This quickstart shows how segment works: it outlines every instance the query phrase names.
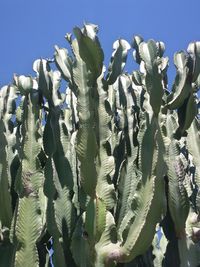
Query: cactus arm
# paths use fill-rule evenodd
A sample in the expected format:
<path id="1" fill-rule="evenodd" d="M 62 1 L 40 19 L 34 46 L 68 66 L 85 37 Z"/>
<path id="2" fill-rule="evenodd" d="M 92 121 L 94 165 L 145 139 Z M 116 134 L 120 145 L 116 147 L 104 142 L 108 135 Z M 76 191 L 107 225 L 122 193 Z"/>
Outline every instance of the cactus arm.
<path id="1" fill-rule="evenodd" d="M 167 107 L 171 109 L 177 109 L 178 107 L 178 112 L 179 126 L 176 132 L 176 138 L 179 139 L 183 136 L 190 126 L 197 113 L 197 106 L 195 96 L 196 87 L 198 86 L 199 57 L 198 52 L 199 54 L 199 43 L 197 42 L 189 45 L 188 49 L 189 55 L 183 51 L 177 52 L 174 56 L 174 62 L 177 69 L 177 73 L 175 81 L 173 87 L 172 92 L 167 98 Z"/>
<path id="2" fill-rule="evenodd" d="M 1 205 L 0 214 L 0 266 L 6 266 L 10 267 L 14 265 L 14 256 L 15 252 L 14 245 L 10 241 L 9 237 L 13 213 L 12 210 L 12 198 L 13 196 L 11 192 L 12 180 L 12 176 L 9 170 L 13 166 L 14 158 L 17 157 L 15 148 L 16 142 L 15 130 L 14 125 L 11 120 L 13 113 L 14 115 L 15 110 L 16 88 L 11 85 L 9 86 L 5 86 L 0 89 L 0 207 Z M 15 174 L 18 166 L 16 164 Z"/>
<path id="3" fill-rule="evenodd" d="M 134 135 L 134 131 L 136 131 L 138 121 L 133 112 L 133 105 L 135 104 L 134 100 L 132 96 L 133 92 L 133 88 L 131 86 L 130 80 L 128 76 L 123 75 L 119 79 L 119 84 L 117 96 L 116 106 L 119 111 L 121 124 L 122 124 L 123 136 L 125 144 L 124 151 L 125 156 L 120 168 L 118 180 L 118 202 L 116 215 L 117 219 L 117 225 L 119 236 L 122 240 L 123 233 L 128 231 L 130 224 L 134 217 L 133 207 L 134 205 L 134 195 L 138 184 L 141 177 L 137 168 L 136 163 L 138 155 L 138 144 Z"/>
<path id="4" fill-rule="evenodd" d="M 132 45 L 134 49 L 133 56 L 133 57 L 137 64 L 140 64 L 141 63 L 141 59 L 139 51 L 139 47 L 142 42 L 144 41 L 142 37 L 138 35 L 137 35 L 133 37 L 133 43 Z"/>
<path id="5" fill-rule="evenodd" d="M 112 209 L 115 205 L 116 196 L 114 186 L 112 183 L 111 176 L 114 169 L 114 161 L 113 157 L 109 154 L 108 150 L 110 149 L 110 144 L 108 143 L 104 143 L 106 144 L 102 144 L 100 149 L 99 156 L 98 177 L 96 189 L 97 195 L 104 200 L 105 203 L 108 210 Z"/>
<path id="6" fill-rule="evenodd" d="M 198 78 L 200 71 L 200 42 L 198 41 L 199 42 L 194 42 L 190 43 L 187 49 L 187 51 L 189 54 L 191 58 L 192 64 L 192 82 L 196 82 Z"/>
<path id="7" fill-rule="evenodd" d="M 63 48 L 59 48 L 58 46 L 55 46 L 55 51 L 54 56 L 56 65 L 58 69 L 61 73 L 65 80 L 69 82 L 74 85 L 72 79 L 72 72 L 73 72 L 72 68 L 73 62 L 72 64 L 72 59 L 69 55 L 67 49 Z M 72 88 L 74 88 L 73 86 Z"/>
<path id="8" fill-rule="evenodd" d="M 15 266 L 25 266 L 30 264 L 32 266 L 39 266 L 38 252 L 37 251 L 36 242 L 40 237 L 44 224 L 43 217 L 45 206 L 42 206 L 44 195 L 39 191 L 43 184 L 44 178 L 38 156 L 40 152 L 41 148 L 40 136 L 38 130 L 40 123 L 39 95 L 37 89 L 33 88 L 34 82 L 31 77 L 20 76 L 15 78 L 15 83 L 21 92 L 25 97 L 23 104 L 22 131 L 22 143 L 21 164 L 16 177 L 15 189 L 19 196 L 18 204 L 16 207 L 16 212 L 13 218 L 14 223 L 13 224 L 14 229 L 13 242 L 16 248 L 15 259 Z"/>
<path id="9" fill-rule="evenodd" d="M 189 202 L 186 191 L 184 187 L 183 182 L 185 175 L 184 168 L 179 155 L 180 154 L 178 140 L 173 139 L 169 145 L 167 154 L 168 178 L 168 201 L 170 213 L 172 217 L 173 221 L 175 225 L 175 230 L 178 237 L 183 237 L 185 233 L 185 223 L 188 215 L 189 209 Z M 166 121 L 168 132 L 168 137 L 171 138 L 173 134 L 174 130 L 176 126 L 176 122 L 173 116 L 168 116 Z"/>
<path id="10" fill-rule="evenodd" d="M 107 247 L 107 253 L 103 256 L 106 258 L 105 262 L 108 261 L 127 262 L 139 255 L 144 253 L 150 245 L 154 236 L 155 226 L 159 222 L 162 211 L 163 211 L 164 201 L 163 195 L 164 191 L 164 186 L 163 175 L 165 171 L 165 167 L 163 170 L 164 163 L 163 156 L 164 147 L 160 131 L 157 127 L 157 119 L 154 117 L 147 127 L 148 130 L 145 133 L 143 137 L 142 143 L 146 143 L 146 139 L 153 139 L 152 144 L 154 145 L 151 147 L 153 158 L 151 165 L 147 172 L 142 173 L 142 177 L 141 181 L 138 185 L 135 194 L 136 207 L 134 207 L 134 211 L 135 217 L 133 221 L 130 225 L 128 232 L 121 244 L 110 244 L 112 252 Z M 142 144 L 140 153 L 145 155 L 142 149 L 146 149 Z M 148 224 L 144 223 L 148 221 Z M 158 203 L 160 203 L 159 208 Z"/>
<path id="11" fill-rule="evenodd" d="M 158 47 L 154 40 L 149 40 L 147 43 L 143 42 L 140 44 L 139 49 L 140 56 L 144 63 L 146 72 L 145 75 L 145 86 L 150 98 L 150 104 L 153 110 L 155 116 L 158 116 L 162 102 L 163 92 L 164 94 L 162 83 L 162 75 L 159 71 L 159 66 L 162 59 L 162 58 L 158 57 Z"/>
<path id="12" fill-rule="evenodd" d="M 111 136 L 111 131 L 110 127 L 111 121 L 111 110 L 110 105 L 108 101 L 108 93 L 105 89 L 103 85 L 103 73 L 97 80 L 97 87 L 99 100 L 98 107 L 98 129 L 99 147 L 97 159 L 97 173 L 98 173 L 96 190 L 98 197 L 102 199 L 105 203 L 108 210 L 112 209 L 115 205 L 116 197 L 114 186 L 112 182 L 112 176 L 114 169 L 114 158 L 111 153 L 111 146 L 110 142 Z"/>
<path id="13" fill-rule="evenodd" d="M 65 266 L 66 263 L 62 246 L 61 241 L 59 241 L 60 234 L 57 225 L 55 216 L 54 201 L 53 201 L 57 193 L 54 180 L 56 179 L 55 166 L 53 160 L 49 157 L 46 163 L 44 172 L 45 176 L 44 189 L 44 193 L 47 197 L 47 203 L 46 218 L 47 228 L 48 232 L 52 235 L 53 239 L 53 245 L 54 253 L 52 257 L 53 264 L 59 267 Z"/>
<path id="14" fill-rule="evenodd" d="M 10 187 L 9 184 L 9 177 L 8 168 L 7 155 L 6 151 L 7 141 L 5 135 L 4 124 L 2 120 L 0 122 L 0 148 L 1 159 L 0 160 L 0 203 L 4 208 L 0 210 L 0 219 L 2 226 L 10 227 L 11 222 L 12 218 L 12 214 L 11 199 L 9 191 L 8 191 Z"/>
<path id="15" fill-rule="evenodd" d="M 146 68 L 149 73 L 153 73 L 153 69 L 156 62 L 155 61 L 158 55 L 158 49 L 156 44 L 154 40 L 149 40 L 147 43 L 145 42 L 140 43 L 139 48 L 139 53 L 141 58 L 145 63 Z"/>
<path id="16" fill-rule="evenodd" d="M 67 128 L 69 132 L 74 132 L 77 128 L 78 123 L 77 106 L 77 99 L 75 95 L 71 89 L 69 88 L 71 87 L 67 87 L 66 90 L 66 99 L 65 101 L 67 105 L 67 107 L 64 111 L 64 118 Z"/>
<path id="17" fill-rule="evenodd" d="M 80 169 L 81 175 L 81 181 L 84 191 L 90 196 L 94 197 L 97 180 L 97 175 L 95 165 L 95 159 L 97 152 L 97 143 L 94 128 L 95 127 L 93 107 L 92 96 L 92 87 L 88 85 L 90 81 L 89 78 L 89 74 L 86 65 L 82 60 L 78 54 L 78 52 L 74 47 L 74 51 L 77 51 L 76 58 L 77 59 L 73 74 L 75 83 L 77 84 L 78 90 L 77 106 L 79 118 L 79 128 L 76 139 L 76 152 L 79 159 L 81 163 Z M 74 44 L 75 47 L 75 41 Z"/>
<path id="18" fill-rule="evenodd" d="M 117 227 L 119 238 L 119 240 L 123 241 L 123 238 L 129 233 L 129 229 L 132 222 L 134 221 L 135 217 L 134 209 L 136 208 L 136 200 L 135 195 L 137 188 L 138 185 L 141 181 L 141 175 L 140 173 L 136 171 L 136 165 L 130 160 L 126 163 L 125 161 L 119 174 L 123 176 L 119 178 L 120 183 L 119 184 L 119 192 L 120 196 L 118 205 L 119 211 L 118 217 L 117 220 Z"/>
<path id="19" fill-rule="evenodd" d="M 0 156 L 1 154 L 0 161 L 0 205 L 4 207 L 3 209 L 0 209 L 0 221 L 2 226 L 10 227 L 12 218 L 11 194 L 11 186 L 12 180 L 10 172 L 10 169 L 15 156 L 16 156 L 16 151 L 14 147 L 16 143 L 16 141 L 14 125 L 11 119 L 15 111 L 15 100 L 17 96 L 16 93 L 16 88 L 13 86 L 6 86 L 0 89 Z"/>
<path id="20" fill-rule="evenodd" d="M 127 239 L 122 247 L 121 251 L 123 255 L 122 260 L 125 261 L 129 261 L 139 255 L 144 253 L 147 250 L 151 243 L 154 235 L 154 231 L 156 223 L 160 220 L 160 218 L 163 207 L 159 207 L 159 210 L 153 212 L 151 209 L 156 206 L 159 200 L 160 196 L 159 197 L 160 191 L 163 191 L 163 186 L 161 185 L 158 186 L 158 178 L 154 176 L 155 177 L 151 177 L 151 182 L 145 184 L 145 188 L 143 188 L 140 192 L 146 195 L 148 194 L 152 196 L 152 198 L 148 198 L 136 199 L 136 201 L 140 202 L 137 207 L 136 210 L 137 215 L 129 230 L 129 234 L 127 235 Z M 152 223 L 149 224 L 143 224 L 144 220 Z M 141 202 L 144 202 L 142 206 Z"/>
<path id="21" fill-rule="evenodd" d="M 83 213 L 79 218 L 76 224 L 76 227 L 73 233 L 71 245 L 71 250 L 76 264 L 80 267 L 92 267 L 92 260 L 90 255 L 91 251 L 91 247 L 89 245 L 88 241 L 88 237 L 85 231 L 84 232 L 85 217 L 85 213 Z"/>
<path id="22" fill-rule="evenodd" d="M 124 256 L 124 261 L 128 261 L 143 253 L 148 248 L 152 241 L 154 234 L 156 224 L 160 219 L 161 214 L 163 210 L 164 204 L 163 191 L 164 193 L 164 184 L 163 177 L 165 170 L 164 165 L 163 154 L 164 148 L 162 143 L 162 139 L 160 131 L 157 127 L 156 119 L 154 117 L 151 123 L 148 127 L 144 135 L 142 143 L 145 143 L 147 139 L 151 142 L 152 141 L 153 146 L 149 148 L 153 158 L 150 166 L 147 171 L 143 170 L 142 175 L 142 181 L 138 185 L 135 195 L 137 205 L 134 211 L 135 215 L 135 219 L 131 225 L 127 236 L 122 245 L 121 251 Z M 147 158 L 141 155 L 142 159 L 142 165 L 147 162 Z M 148 149 L 142 145 L 141 154 L 145 155 L 143 149 Z M 145 225 L 145 221 L 152 222 Z M 158 202 L 160 204 L 158 207 Z M 157 208 L 152 208 L 155 206 Z"/>
<path id="23" fill-rule="evenodd" d="M 114 52 L 112 54 L 111 61 L 110 59 L 110 64 L 108 68 L 108 73 L 106 79 L 108 83 L 109 84 L 113 84 L 117 79 L 119 75 L 121 75 L 122 72 L 125 66 L 128 52 L 129 49 L 131 48 L 128 42 L 122 39 L 118 39 L 120 40 L 115 41 L 113 45 Z"/>
<path id="24" fill-rule="evenodd" d="M 39 80 L 46 80 L 46 87 L 39 88 L 43 93 L 44 91 L 48 102 L 49 111 L 47 115 L 47 122 L 44 129 L 43 144 L 44 142 L 44 149 L 48 157 L 45 168 L 45 175 L 44 192 L 48 199 L 47 212 L 47 228 L 49 232 L 53 237 L 53 247 L 58 253 L 53 256 L 53 261 L 56 266 L 63 266 L 63 264 L 74 264 L 71 254 L 69 246 L 74 225 L 76 214 L 74 206 L 72 202 L 73 186 L 74 188 L 73 176 L 70 159 L 69 155 L 70 137 L 71 137 L 64 120 L 64 115 L 61 109 L 62 99 L 59 91 L 60 83 L 60 73 L 57 71 L 46 70 L 44 63 L 42 71 L 40 62 Z"/>
<path id="25" fill-rule="evenodd" d="M 189 129 L 188 128 L 187 143 L 188 149 L 193 158 L 193 161 L 194 163 L 197 167 L 200 166 L 200 139 L 199 135 L 200 127 L 199 122 L 197 118 L 195 118 L 191 125 Z"/>
<path id="26" fill-rule="evenodd" d="M 36 246 L 36 242 L 38 238 L 38 233 L 39 235 L 42 227 L 41 219 L 38 213 L 40 212 L 40 206 L 38 200 L 34 197 L 30 197 L 28 198 L 23 198 L 19 200 L 18 213 L 15 231 L 15 233 L 17 240 L 17 250 L 15 258 L 15 265 L 16 267 L 24 265 L 25 266 L 30 264 L 30 262 L 32 266 L 39 266 L 38 254 Z"/>
<path id="27" fill-rule="evenodd" d="M 51 156 L 55 153 L 56 149 L 56 142 L 52 127 L 52 122 L 53 124 L 54 120 L 50 114 L 47 119 L 47 121 L 44 128 L 43 137 L 43 144 L 45 153 L 49 156 Z M 48 141 L 51 140 L 51 142 Z"/>
<path id="28" fill-rule="evenodd" d="M 12 214 L 11 199 L 10 195 L 8 191 L 9 186 L 8 179 L 8 174 L 6 170 L 7 168 L 6 155 L 2 152 L 3 148 L 0 152 L 1 154 L 1 160 L 0 164 L 3 165 L 3 166 L 0 173 L 1 178 L 0 187 L 0 202 L 3 207 L 4 207 L 0 212 L 0 220 L 3 226 L 9 227 L 11 223 L 12 218 Z M 0 140 L 3 141 L 3 139 Z M 1 128 L 1 125 L 0 127 Z M 1 129 L 0 130 L 1 132 Z"/>
<path id="29" fill-rule="evenodd" d="M 104 231 L 106 222 L 106 207 L 104 201 L 99 198 L 95 198 L 97 199 L 90 199 L 90 200 L 87 206 L 86 213 L 85 226 L 85 230 L 88 235 L 89 242 L 93 242 L 97 243 L 99 240 L 101 236 Z M 93 218 L 93 220 L 90 219 Z"/>
<path id="30" fill-rule="evenodd" d="M 70 163 L 73 180 L 73 187 L 74 195 L 72 200 L 77 211 L 77 215 L 80 215 L 79 191 L 79 175 L 77 175 L 77 160 L 75 146 L 76 135 L 77 133 L 76 129 L 78 121 L 76 107 L 76 103 L 77 99 L 69 87 L 65 90 L 67 95 L 66 100 L 68 107 L 64 112 L 64 121 L 67 128 L 68 142 L 65 142 L 65 155 L 68 159 Z"/>
<path id="31" fill-rule="evenodd" d="M 74 28 L 74 33 L 77 39 L 78 43 L 80 56 L 82 60 L 86 63 L 87 66 L 89 71 L 95 76 L 95 78 L 99 77 L 100 74 L 101 76 L 102 71 L 104 56 L 103 52 L 101 48 L 97 37 L 96 36 L 96 31 L 94 27 L 87 27 L 87 23 L 82 31 L 78 28 L 79 27 Z"/>
<path id="32" fill-rule="evenodd" d="M 46 162 L 45 169 L 45 175 L 44 192 L 48 199 L 47 212 L 47 226 L 48 232 L 52 235 L 53 239 L 53 249 L 56 251 L 53 255 L 53 261 L 56 266 L 65 266 L 66 261 L 68 265 L 72 261 L 71 257 L 71 253 L 69 251 L 69 243 L 71 239 L 71 235 L 74 228 L 75 212 L 74 207 L 72 203 L 71 194 L 69 189 L 66 184 L 60 181 L 55 165 L 54 161 L 50 156 Z"/>
<path id="33" fill-rule="evenodd" d="M 188 130 L 187 141 L 187 145 L 190 155 L 191 153 L 192 159 L 192 160 L 195 166 L 195 170 L 194 183 L 196 184 L 197 188 L 197 190 L 196 203 L 195 203 L 198 214 L 200 210 L 200 201 L 199 203 L 200 197 L 200 154 L 199 131 L 200 127 L 199 126 L 199 122 L 197 118 L 195 118 L 190 127 Z"/>
<path id="34" fill-rule="evenodd" d="M 177 139 L 178 138 L 180 138 L 190 126 L 192 122 L 197 114 L 197 106 L 195 97 L 196 96 L 192 94 L 194 93 L 190 93 L 187 99 L 186 98 L 183 104 L 178 110 L 178 118 L 179 126 L 176 132 Z"/>
<path id="35" fill-rule="evenodd" d="M 52 262 L 54 266 L 62 267 L 63 266 L 67 266 L 66 263 L 63 250 L 63 243 L 61 237 L 60 240 L 57 238 L 55 238 L 53 242 L 52 248 L 54 252 L 52 256 Z M 74 266 L 73 264 L 72 266 Z"/>
<path id="36" fill-rule="evenodd" d="M 120 245 L 117 241 L 117 233 L 114 218 L 110 212 L 106 212 L 106 226 L 104 231 L 99 241 L 95 246 L 96 253 L 95 266 L 102 267 L 112 267 L 116 266 L 116 262 L 113 262 L 113 257 L 118 258 L 121 256 L 120 253 Z"/>
<path id="37" fill-rule="evenodd" d="M 167 98 L 167 105 L 169 109 L 174 109 L 178 108 L 183 104 L 185 100 L 189 95 L 191 88 L 191 87 L 187 80 L 189 69 L 187 65 L 188 63 L 188 58 L 187 54 L 183 51 L 180 51 L 174 54 L 174 63 L 177 70 L 177 72 L 173 86 L 172 91 L 172 92 Z"/>

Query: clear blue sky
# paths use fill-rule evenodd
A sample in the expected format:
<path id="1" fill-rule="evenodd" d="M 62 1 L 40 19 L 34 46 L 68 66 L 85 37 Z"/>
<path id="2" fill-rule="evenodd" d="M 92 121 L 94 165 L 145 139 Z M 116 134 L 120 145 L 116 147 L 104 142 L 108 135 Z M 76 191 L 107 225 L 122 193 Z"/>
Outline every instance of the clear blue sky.
<path id="1" fill-rule="evenodd" d="M 200 40 L 200 0 L 170 0 L 166 1 L 158 0 L 75 0 L 36 0 L 32 1 L 26 0 L 0 0 L 0 87 L 12 81 L 13 73 L 29 75 L 27 74 L 33 74 L 32 69 L 32 64 L 34 60 L 42 57 L 52 57 L 54 50 L 54 45 L 66 46 L 64 36 L 67 32 L 71 32 L 74 26 L 82 26 L 84 21 L 93 23 L 99 25 L 99 37 L 105 53 L 105 63 L 107 64 L 112 52 L 112 45 L 115 40 L 122 37 L 131 43 L 134 34 L 140 34 L 146 40 L 151 38 L 164 41 L 166 46 L 166 55 L 172 58 L 175 51 L 187 48 L 189 41 Z M 169 80 L 172 80 L 174 74 L 173 63 L 171 60 L 169 75 Z M 132 68 L 132 57 L 130 53 L 128 64 L 128 69 Z"/>

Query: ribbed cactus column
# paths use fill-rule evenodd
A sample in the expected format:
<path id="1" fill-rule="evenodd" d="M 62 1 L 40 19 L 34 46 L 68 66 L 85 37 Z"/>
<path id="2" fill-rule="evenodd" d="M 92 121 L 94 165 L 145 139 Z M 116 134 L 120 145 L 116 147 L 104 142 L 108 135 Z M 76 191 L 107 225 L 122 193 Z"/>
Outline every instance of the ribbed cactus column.
<path id="1" fill-rule="evenodd" d="M 64 113 L 61 106 L 65 100 L 61 95 L 59 91 L 61 79 L 60 72 L 51 70 L 48 62 L 44 60 L 39 60 L 34 63 L 38 78 L 39 89 L 45 98 L 47 108 L 46 109 L 46 122 L 43 134 L 43 142 L 44 148 L 47 158 L 45 168 L 45 173 L 44 192 L 47 198 L 47 211 L 46 216 L 47 230 L 53 238 L 53 246 L 54 253 L 52 257 L 54 266 L 74 266 L 74 262 L 71 255 L 70 249 L 71 237 L 76 217 L 76 213 L 74 205 L 72 202 L 74 183 L 73 171 L 72 170 L 75 166 L 71 165 L 75 162 L 70 153 L 70 143 L 71 135 L 67 128 L 64 118 Z"/>
<path id="2" fill-rule="evenodd" d="M 22 121 L 20 132 L 21 132 L 20 147 L 20 166 L 17 172 L 17 175 L 15 183 L 15 189 L 19 196 L 15 211 L 13 218 L 11 233 L 11 239 L 15 247 L 15 266 L 28 266 L 29 264 L 32 266 L 39 266 L 39 261 L 36 243 L 42 232 L 45 221 L 45 199 L 42 188 L 44 181 L 44 175 L 38 158 L 41 150 L 41 137 L 39 132 L 40 122 L 40 100 L 36 82 L 32 77 L 19 76 L 15 76 L 15 83 L 22 96 L 22 114 L 21 123 Z"/>
<path id="3" fill-rule="evenodd" d="M 11 194 L 11 188 L 12 180 L 11 173 L 8 171 L 11 167 L 12 162 L 16 154 L 15 148 L 16 142 L 16 138 L 15 133 L 16 129 L 12 120 L 12 116 L 14 115 L 16 106 L 15 101 L 17 97 L 16 92 L 16 87 L 12 85 L 1 88 L 0 93 L 0 156 L 1 154 L 0 163 L 0 205 L 5 207 L 0 209 L 0 215 L 1 227 L 10 227 L 12 218 Z"/>
<path id="4" fill-rule="evenodd" d="M 16 174 L 16 169 L 18 166 L 18 161 L 16 149 L 16 128 L 13 122 L 13 115 L 15 114 L 15 110 L 16 106 L 15 101 L 17 97 L 16 91 L 16 87 L 12 85 L 4 86 L 0 91 L 0 208 L 0 256 L 0 266 L 10 266 L 13 264 L 12 260 L 13 246 L 10 242 L 9 237 L 9 232 L 11 224 L 13 214 L 13 210 L 15 205 L 15 197 L 13 191 L 13 181 Z M 9 170 L 13 170 L 14 174 Z"/>

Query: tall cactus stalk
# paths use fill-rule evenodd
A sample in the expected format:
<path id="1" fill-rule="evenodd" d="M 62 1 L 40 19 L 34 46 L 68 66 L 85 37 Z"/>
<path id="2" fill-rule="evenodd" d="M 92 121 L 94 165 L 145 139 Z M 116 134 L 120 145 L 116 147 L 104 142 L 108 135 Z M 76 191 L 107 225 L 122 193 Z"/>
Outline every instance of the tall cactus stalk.
<path id="1" fill-rule="evenodd" d="M 33 63 L 35 77 L 15 75 L 13 83 L 0 89 L 0 266 L 27 266 L 44 267 L 52 265 L 56 267 L 128 267 L 145 266 L 166 267 L 170 266 L 195 267 L 200 265 L 199 249 L 200 233 L 200 187 L 198 90 L 200 86 L 200 42 L 190 43 L 187 50 L 175 53 L 174 61 L 177 71 L 171 91 L 168 87 L 167 80 L 168 58 L 164 57 L 165 47 L 163 43 L 150 40 L 146 42 L 139 36 L 134 37 L 132 46 L 134 59 L 140 68 L 130 74 L 124 72 L 126 61 L 131 45 L 123 39 L 114 42 L 112 54 L 108 69 L 104 66 L 104 55 L 97 36 L 98 28 L 92 24 L 85 24 L 82 29 L 75 27 L 74 38 L 68 33 L 66 37 L 70 50 L 56 46 L 53 60 L 38 59 Z M 68 83 L 64 89 L 62 83 Z M 50 247 L 52 255 L 48 253 Z"/>

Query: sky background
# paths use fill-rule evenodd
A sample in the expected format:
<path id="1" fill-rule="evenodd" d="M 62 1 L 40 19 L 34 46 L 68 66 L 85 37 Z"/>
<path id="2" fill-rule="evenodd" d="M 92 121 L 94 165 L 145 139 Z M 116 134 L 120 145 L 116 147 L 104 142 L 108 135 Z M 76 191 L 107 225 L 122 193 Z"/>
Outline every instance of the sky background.
<path id="1" fill-rule="evenodd" d="M 84 22 L 90 22 L 99 25 L 99 37 L 105 56 L 105 63 L 107 66 L 112 53 L 112 45 L 115 40 L 121 38 L 126 39 L 130 44 L 134 35 L 139 34 L 146 40 L 154 38 L 157 41 L 163 41 L 166 46 L 166 50 L 165 55 L 170 57 L 169 78 L 169 84 L 174 78 L 173 55 L 175 51 L 187 49 L 189 42 L 200 40 L 200 0 L 170 0 L 166 1 L 158 0 L 80 0 L 36 0 L 32 1 L 28 0 L 0 0 L 0 87 L 11 82 L 12 82 L 13 73 L 28 75 L 34 75 L 32 68 L 32 63 L 39 58 L 52 58 L 54 51 L 54 44 L 63 47 L 68 47 L 64 37 L 66 33 L 72 32 L 74 26 L 82 27 Z M 137 68 L 133 61 L 132 52 L 130 52 L 128 62 L 126 69 L 129 71 Z"/>

